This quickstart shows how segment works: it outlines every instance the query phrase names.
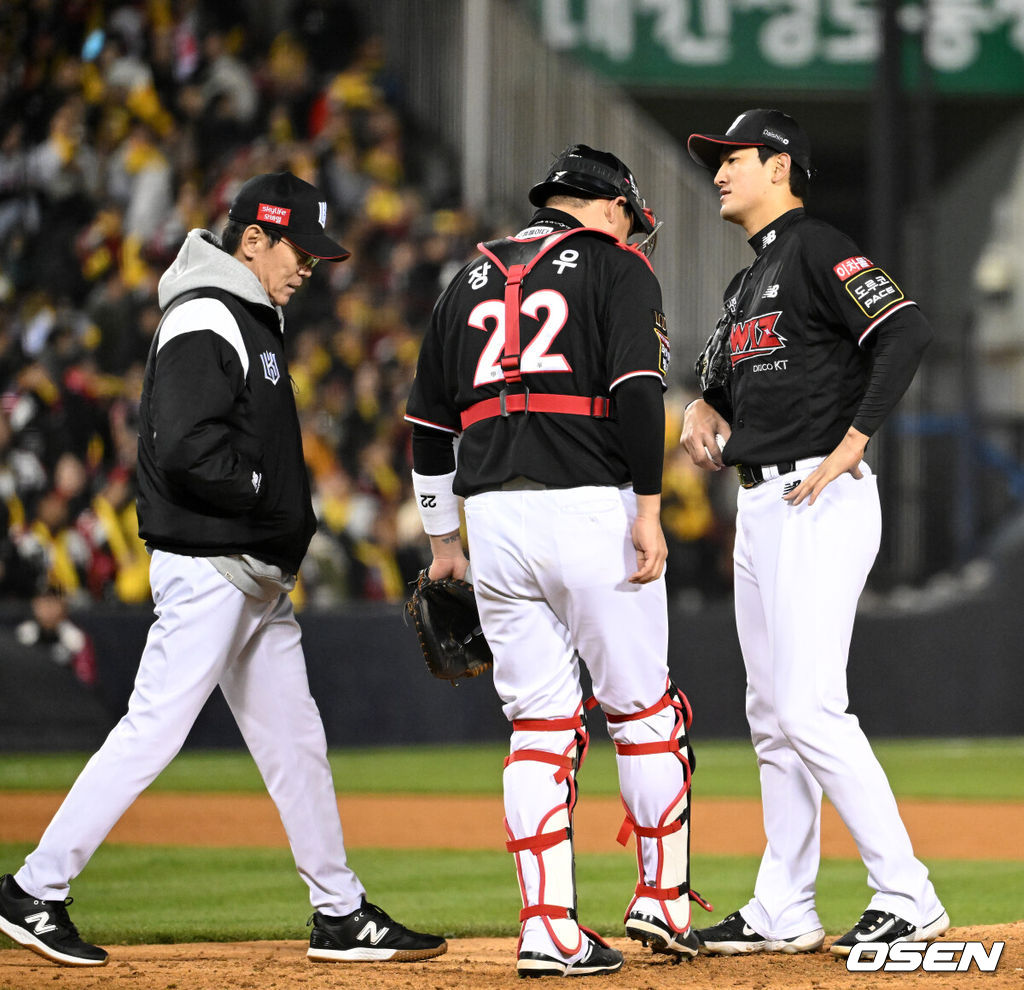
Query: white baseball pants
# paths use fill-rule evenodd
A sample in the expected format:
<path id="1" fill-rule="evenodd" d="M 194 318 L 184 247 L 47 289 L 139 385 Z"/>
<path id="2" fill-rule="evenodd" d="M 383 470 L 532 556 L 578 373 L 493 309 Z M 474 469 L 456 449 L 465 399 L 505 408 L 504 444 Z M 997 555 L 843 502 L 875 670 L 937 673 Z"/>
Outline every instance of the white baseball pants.
<path id="1" fill-rule="evenodd" d="M 495 657 L 494 680 L 507 719 L 559 718 L 573 713 L 582 699 L 577 652 L 586 662 L 596 695 L 605 710 L 615 713 L 631 713 L 649 707 L 665 693 L 667 674 L 667 615 L 664 577 L 645 585 L 632 585 L 626 579 L 637 567 L 629 530 L 636 515 L 636 498 L 631 489 L 594 486 L 564 489 L 488 492 L 470 497 L 465 505 L 473 578 L 484 631 Z"/>
<path id="2" fill-rule="evenodd" d="M 925 866 L 915 857 L 888 780 L 855 716 L 847 712 L 847 661 L 857 603 L 880 544 L 881 516 L 875 476 L 863 461 L 861 481 L 845 473 L 830 483 L 813 504 L 794 507 L 782 499 L 784 485 L 799 478 L 796 472 L 738 493 L 737 533 L 734 554 L 736 623 L 747 675 L 747 716 L 758 761 L 767 845 L 758 872 L 753 899 L 740 912 L 749 925 L 769 939 L 786 939 L 821 927 L 815 906 L 815 886 L 820 856 L 820 809 L 822 792 L 832 802 L 855 842 L 868 871 L 868 882 L 875 892 L 869 907 L 895 914 L 919 926 L 943 912 Z"/>
<path id="3" fill-rule="evenodd" d="M 468 498 L 465 507 L 474 585 L 483 629 L 494 655 L 494 683 L 508 721 L 563 720 L 577 713 L 582 702 L 579 661 L 582 656 L 591 675 L 595 695 L 608 713 L 631 714 L 652 706 L 666 693 L 668 628 L 664 577 L 643 586 L 627 582 L 637 563 L 629 532 L 637 510 L 633 490 L 595 486 L 566 489 L 486 492 Z M 574 786 L 545 763 L 528 759 L 508 764 L 504 776 L 506 822 L 510 837 L 520 840 L 566 826 L 575 797 Z M 620 783 L 627 804 L 644 824 L 656 824 L 678 795 L 684 780 L 679 758 L 665 752 L 641 758 L 619 757 Z M 568 842 L 539 856 L 517 854 L 524 904 L 574 905 L 575 893 Z M 588 948 L 573 924 L 534 917 L 524 922 L 521 949 L 552 953 L 568 958 L 582 955 Z M 576 751 L 573 731 L 513 731 L 510 753 L 521 756 L 526 749 L 571 755 Z M 670 738 L 673 725 L 672 713 L 660 713 L 645 722 L 612 727 L 614 732 L 633 741 Z M 657 842 L 643 839 L 650 878 L 660 877 Z M 688 919 L 688 900 L 681 899 Z"/>
<path id="4" fill-rule="evenodd" d="M 312 907 L 331 915 L 344 915 L 358 908 L 365 889 L 348 865 L 321 717 L 309 690 L 300 632 L 289 598 L 283 594 L 267 603 L 245 595 L 220 575 L 207 559 L 154 551 L 150 573 L 157 619 L 150 630 L 126 713 L 82 771 L 33 852 L 15 878 L 26 892 L 41 899 L 64 899 L 69 886 L 125 811 L 177 754 L 210 694 L 219 685 L 280 814 L 299 873 L 309 888 Z"/>

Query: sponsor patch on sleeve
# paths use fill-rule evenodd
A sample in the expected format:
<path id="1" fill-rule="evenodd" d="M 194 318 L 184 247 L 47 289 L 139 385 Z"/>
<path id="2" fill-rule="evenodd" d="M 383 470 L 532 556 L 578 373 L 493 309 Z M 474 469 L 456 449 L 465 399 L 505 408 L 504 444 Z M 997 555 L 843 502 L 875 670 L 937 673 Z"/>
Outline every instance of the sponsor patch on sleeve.
<path id="1" fill-rule="evenodd" d="M 859 272 L 872 268 L 872 262 L 864 256 L 855 256 L 844 260 L 835 265 L 833 270 L 837 277 L 843 282 Z"/>
<path id="2" fill-rule="evenodd" d="M 659 370 L 662 375 L 667 375 L 670 362 L 670 343 L 665 314 L 652 309 L 653 319 L 653 328 L 659 342 Z"/>
<path id="3" fill-rule="evenodd" d="M 845 288 L 861 310 L 866 316 L 873 319 L 893 304 L 901 301 L 905 298 L 901 289 L 882 269 L 874 267 L 857 274 L 846 282 Z"/>

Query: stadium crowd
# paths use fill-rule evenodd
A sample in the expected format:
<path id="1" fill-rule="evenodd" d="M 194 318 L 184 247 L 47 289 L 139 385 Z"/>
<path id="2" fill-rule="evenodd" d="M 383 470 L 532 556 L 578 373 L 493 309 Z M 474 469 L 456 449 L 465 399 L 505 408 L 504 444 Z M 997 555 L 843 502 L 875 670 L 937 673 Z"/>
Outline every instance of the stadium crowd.
<path id="1" fill-rule="evenodd" d="M 25 642 L 41 634 L 56 642 L 70 611 L 99 602 L 148 603 L 148 557 L 137 535 L 133 488 L 137 405 L 148 346 L 159 320 L 155 285 L 189 229 L 202 226 L 220 233 L 234 191 L 251 174 L 288 169 L 327 193 L 332 234 L 353 253 L 344 265 L 323 266 L 288 308 L 286 341 L 320 527 L 300 575 L 296 606 L 322 607 L 353 600 L 401 601 L 429 552 L 411 496 L 408 428 L 402 417 L 422 333 L 439 292 L 481 238 L 498 234 L 460 207 L 457 169 L 437 141 L 403 113 L 400 88 L 388 72 L 385 47 L 343 0 L 302 0 L 281 17 L 270 17 L 261 4 L 226 5 L 202 0 L 15 0 L 0 11 L 0 602 L 19 602 L 27 612 Z M 714 593 L 728 587 L 729 510 L 669 444 L 663 517 L 670 544 L 670 588 Z M 682 394 L 669 407 L 677 418 Z"/>

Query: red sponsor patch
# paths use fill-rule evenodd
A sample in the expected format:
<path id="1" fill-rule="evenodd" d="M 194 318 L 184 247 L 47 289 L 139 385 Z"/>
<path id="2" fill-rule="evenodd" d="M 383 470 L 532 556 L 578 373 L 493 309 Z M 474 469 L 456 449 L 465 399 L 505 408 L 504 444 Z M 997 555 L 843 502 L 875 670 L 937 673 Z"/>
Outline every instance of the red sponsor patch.
<path id="1" fill-rule="evenodd" d="M 257 212 L 257 221 L 272 223 L 281 226 L 288 226 L 290 218 L 291 209 L 264 203 L 260 203 Z"/>
<path id="2" fill-rule="evenodd" d="M 872 262 L 864 256 L 855 256 L 844 260 L 834 266 L 834 272 L 840 280 L 844 282 L 854 274 L 872 267 Z"/>

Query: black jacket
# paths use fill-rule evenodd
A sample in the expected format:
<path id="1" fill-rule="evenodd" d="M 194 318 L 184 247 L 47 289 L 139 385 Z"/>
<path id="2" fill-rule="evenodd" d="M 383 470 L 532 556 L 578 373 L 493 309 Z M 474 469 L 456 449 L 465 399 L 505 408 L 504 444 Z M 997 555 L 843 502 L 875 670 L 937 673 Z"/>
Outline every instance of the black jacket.
<path id="1" fill-rule="evenodd" d="M 246 554 L 296 574 L 316 527 L 296 408 L 283 347 L 283 324 L 280 310 L 272 304 L 255 275 L 220 248 L 209 232 L 191 231 L 173 265 L 161 279 L 159 293 L 164 315 L 149 352 L 141 402 L 138 465 L 138 510 L 140 534 L 150 547 L 195 556 Z"/>

